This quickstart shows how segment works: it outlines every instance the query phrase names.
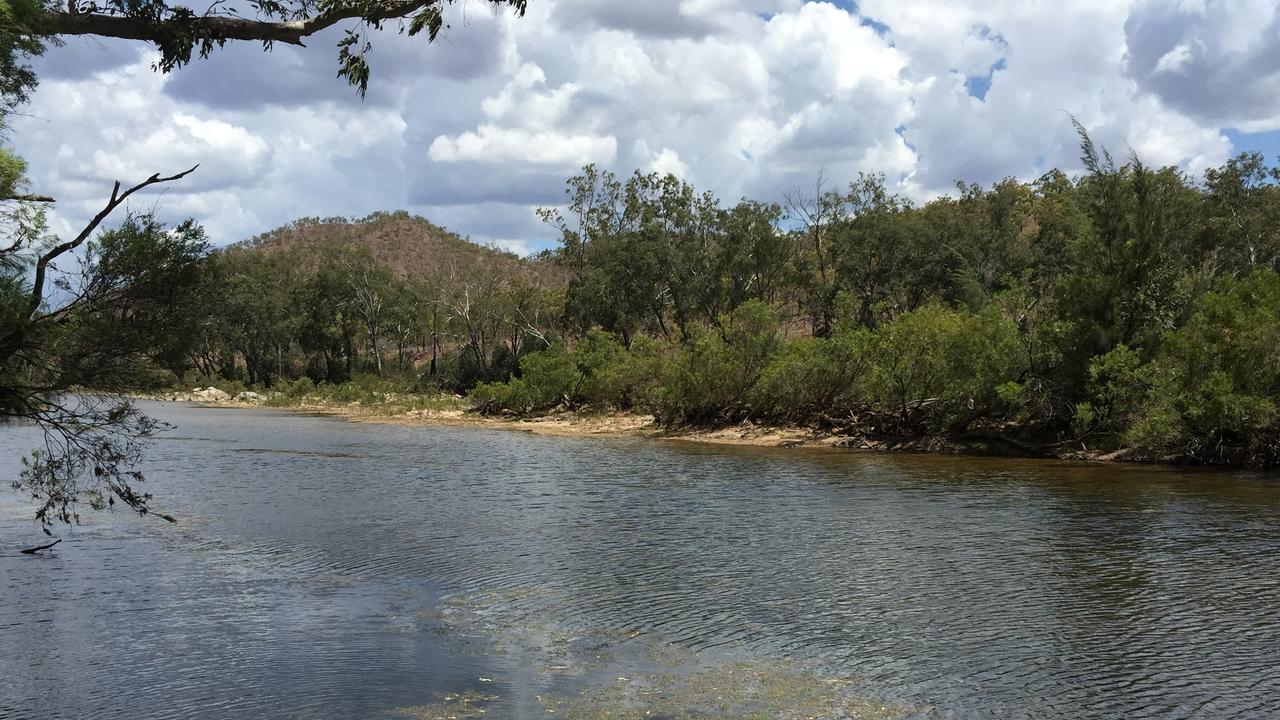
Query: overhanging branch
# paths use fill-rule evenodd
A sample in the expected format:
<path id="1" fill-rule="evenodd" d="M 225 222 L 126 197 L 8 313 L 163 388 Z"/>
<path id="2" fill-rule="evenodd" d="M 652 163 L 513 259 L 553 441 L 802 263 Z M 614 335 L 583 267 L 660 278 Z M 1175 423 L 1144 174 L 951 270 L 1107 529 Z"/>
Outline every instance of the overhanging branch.
<path id="1" fill-rule="evenodd" d="M 380 7 L 370 12 L 368 6 L 346 5 L 329 12 L 311 17 L 282 21 L 269 21 L 214 15 L 154 19 L 101 13 L 53 12 L 49 17 L 49 33 L 57 35 L 90 35 L 156 42 L 167 32 L 179 29 L 192 37 L 217 41 L 228 40 L 244 40 L 282 43 L 303 46 L 303 39 L 344 20 L 355 19 L 373 23 L 407 16 L 425 8 L 438 4 L 441 0 L 402 0 L 382 3 Z"/>
<path id="2" fill-rule="evenodd" d="M 47 203 L 53 203 L 57 201 L 51 196 L 36 194 L 20 194 L 10 196 L 0 197 L 0 201 L 32 202 Z"/>
<path id="3" fill-rule="evenodd" d="M 34 318 L 38 313 L 43 300 L 47 269 L 50 263 L 60 256 L 75 249 L 85 242 L 103 221 L 133 194 L 149 186 L 178 180 L 195 171 L 199 166 L 198 164 L 185 171 L 170 176 L 162 177 L 157 173 L 145 180 L 121 192 L 121 185 L 119 181 L 115 183 L 109 201 L 80 232 L 74 239 L 56 245 L 37 259 L 28 304 L 27 318 Z"/>

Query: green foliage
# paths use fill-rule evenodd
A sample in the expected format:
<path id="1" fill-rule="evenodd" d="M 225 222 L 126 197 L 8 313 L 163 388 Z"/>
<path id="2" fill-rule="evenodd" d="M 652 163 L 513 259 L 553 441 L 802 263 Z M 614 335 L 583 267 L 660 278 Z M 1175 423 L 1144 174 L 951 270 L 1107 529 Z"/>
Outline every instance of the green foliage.
<path id="1" fill-rule="evenodd" d="M 349 403 L 365 405 L 375 405 L 391 401 L 398 395 L 408 393 L 411 389 L 405 382 L 383 377 L 370 373 L 359 373 L 343 383 L 335 384 L 319 383 L 307 394 L 325 402 L 338 403 Z M 292 392 L 297 392 L 302 378 L 286 387 L 292 387 Z"/>
<path id="2" fill-rule="evenodd" d="M 15 196 L 25 184 L 27 166 L 25 161 L 5 149 L 0 148 L 0 198 L 9 198 Z"/>
<path id="3" fill-rule="evenodd" d="M 295 401 L 300 401 L 304 399 L 315 391 L 316 386 L 309 377 L 304 376 L 288 382 L 282 383 L 275 388 L 276 392 L 284 398 Z"/>
<path id="4" fill-rule="evenodd" d="M 202 285 L 208 244 L 202 229 L 190 221 L 168 228 L 147 214 L 128 217 L 119 227 L 103 232 L 89 244 L 76 274 L 56 278 L 55 284 L 63 293 L 75 292 L 74 300 L 33 317 L 11 316 L 13 324 L 0 333 L 20 347 L 10 358 L 17 363 L 0 378 L 0 385 L 65 388 L 79 386 L 111 392 L 153 388 L 157 380 L 156 365 L 165 366 L 170 358 L 187 354 L 197 339 L 197 328 L 191 321 L 203 300 L 192 290 Z M 38 362 L 27 352 L 40 354 Z"/>
<path id="5" fill-rule="evenodd" d="M 607 410 L 649 406 L 654 389 L 660 382 L 661 360 L 652 341 L 642 337 L 629 352 L 614 335 L 594 329 L 571 349 L 556 347 L 523 356 L 520 365 L 520 376 L 505 382 L 478 384 L 471 394 L 473 406 L 484 412 L 508 412 L 523 414 L 557 408 Z"/>
<path id="6" fill-rule="evenodd" d="M 962 432 L 975 420 L 1001 410 L 1020 397 L 1020 389 L 1015 387 L 1023 375 L 1016 327 L 994 308 L 977 315 L 951 309 L 936 302 L 902 315 L 873 332 L 867 348 L 873 359 L 866 383 L 868 400 L 882 411 L 896 414 L 895 427 L 904 431 L 930 427 Z"/>
<path id="7" fill-rule="evenodd" d="M 520 412 L 544 410 L 566 401 L 576 392 L 582 377 L 571 356 L 563 352 L 547 351 L 528 354 L 521 362 L 522 377 L 512 380 L 508 387 L 513 399 L 507 401 L 507 405 Z"/>
<path id="8" fill-rule="evenodd" d="M 1280 275 L 1261 270 L 1221 292 L 1211 292 L 1201 297 L 1191 318 L 1184 326 L 1168 335 L 1154 368 L 1155 382 L 1141 420 L 1134 428 L 1130 436 L 1140 447 L 1175 452 L 1200 461 L 1234 460 L 1237 453 L 1254 462 L 1275 463 L 1280 437 L 1280 410 L 1276 404 L 1280 394 Z"/>
<path id="9" fill-rule="evenodd" d="M 37 79 L 28 61 L 43 53 L 47 36 L 41 29 L 43 15 L 45 8 L 41 0 L 0 0 L 0 119 L 19 104 L 24 103 L 37 83 Z M 1 192 L 0 197 L 8 197 Z"/>
<path id="10" fill-rule="evenodd" d="M 545 210 L 542 216 L 560 232 L 564 245 L 561 259 L 571 274 L 565 308 L 567 319 L 583 333 L 595 325 L 620 336 L 625 344 L 644 333 L 688 339 L 695 326 L 716 322 L 719 316 L 752 299 L 770 301 L 778 297 L 790 254 L 790 243 L 775 229 L 781 212 L 777 206 L 745 201 L 725 211 L 715 198 L 670 175 L 636 173 L 625 182 L 590 165 L 568 183 L 570 223 L 555 210 Z"/>
<path id="11" fill-rule="evenodd" d="M 1106 353 L 1096 357 L 1089 363 L 1087 390 L 1088 400 L 1077 405 L 1073 423 L 1077 435 L 1082 437 L 1097 432 L 1113 435 L 1125 432 L 1132 424 L 1150 389 L 1150 368 L 1143 363 L 1138 353 L 1125 345 L 1119 345 Z"/>
<path id="12" fill-rule="evenodd" d="M 750 414 L 750 395 L 779 346 L 779 321 L 775 310 L 760 301 L 750 301 L 722 319 L 720 330 L 700 330 L 690 342 L 678 352 L 665 376 L 657 407 L 659 417 L 668 422 L 709 423 L 739 419 Z"/>
<path id="13" fill-rule="evenodd" d="M 862 329 L 853 330 L 841 328 L 828 338 L 800 338 L 786 342 L 768 364 L 751 395 L 752 406 L 760 419 L 778 422 L 805 422 L 853 415 L 863 407 L 864 388 L 863 383 L 871 362 L 869 350 L 870 332 Z"/>

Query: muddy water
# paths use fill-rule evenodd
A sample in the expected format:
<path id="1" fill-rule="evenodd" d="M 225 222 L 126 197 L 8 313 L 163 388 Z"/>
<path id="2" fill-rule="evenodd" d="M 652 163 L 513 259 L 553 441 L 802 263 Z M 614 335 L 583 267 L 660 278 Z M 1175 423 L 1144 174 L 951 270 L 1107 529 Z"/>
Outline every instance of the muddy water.
<path id="1" fill-rule="evenodd" d="M 1280 483 L 1266 477 L 1137 467 L 692 446 L 644 441 L 555 438 L 502 431 L 364 425 L 282 412 L 155 406 L 153 412 L 177 426 L 151 453 L 146 472 L 163 508 L 183 518 L 176 527 L 119 513 L 92 516 L 47 557 L 20 556 L 15 549 L 41 541 L 26 503 L 6 489 L 0 496 L 0 718 L 180 718 L 591 717 L 592 708 L 672 716 L 823 714 L 830 717 L 1018 718 L 1265 717 L 1280 714 Z M 32 429 L 0 427 L 0 476 L 11 477 Z"/>

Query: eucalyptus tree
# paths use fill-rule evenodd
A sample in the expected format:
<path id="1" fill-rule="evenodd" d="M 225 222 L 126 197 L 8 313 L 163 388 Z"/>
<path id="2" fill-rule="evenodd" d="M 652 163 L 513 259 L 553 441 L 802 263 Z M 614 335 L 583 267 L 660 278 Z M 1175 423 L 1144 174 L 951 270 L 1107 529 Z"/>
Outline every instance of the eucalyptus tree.
<path id="1" fill-rule="evenodd" d="M 6 247 L 0 257 L 0 418 L 34 422 L 43 433 L 42 447 L 31 454 L 13 485 L 38 502 L 36 517 L 47 531 L 54 523 L 75 521 L 79 501 L 100 509 L 120 502 L 142 514 L 150 513 L 150 496 L 137 488 L 142 476 L 133 468 L 147 441 L 161 426 L 120 394 L 158 384 L 155 369 L 161 359 L 183 351 L 193 343 L 194 290 L 200 288 L 207 245 L 202 229 L 190 221 L 168 228 L 148 215 L 129 216 L 121 225 L 92 237 L 91 226 L 69 241 L 55 242 L 38 233 L 29 242 Z M 58 270 L 54 260 L 69 260 L 76 249 L 82 250 L 74 269 Z M 116 191 L 113 201 L 129 193 Z"/>
<path id="2" fill-rule="evenodd" d="M 793 258 L 794 280 L 800 292 L 800 306 L 809 317 L 812 334 L 819 337 L 829 336 L 835 324 L 836 316 L 835 304 L 839 290 L 836 280 L 836 259 L 832 239 L 832 230 L 842 218 L 846 201 L 839 192 L 831 188 L 825 173 L 819 173 L 811 190 L 791 193 L 786 196 L 785 204 L 790 220 L 798 226 L 792 233 L 797 249 Z"/>
<path id="3" fill-rule="evenodd" d="M 722 313 L 753 299 L 769 303 L 785 300 L 787 273 L 795 253 L 795 246 L 779 227 L 783 212 L 780 205 L 748 200 L 743 200 L 736 205 L 723 211 L 719 220 L 723 236 L 716 260 L 717 274 L 720 279 L 719 300 L 714 312 Z"/>

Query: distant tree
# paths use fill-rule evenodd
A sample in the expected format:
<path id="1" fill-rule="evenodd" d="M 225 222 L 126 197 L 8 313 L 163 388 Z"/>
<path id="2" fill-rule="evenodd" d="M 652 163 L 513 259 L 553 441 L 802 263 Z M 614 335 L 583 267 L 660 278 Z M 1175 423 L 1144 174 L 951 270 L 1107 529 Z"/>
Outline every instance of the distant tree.
<path id="1" fill-rule="evenodd" d="M 1206 169 L 1204 180 L 1206 192 L 1205 221 L 1202 226 L 1197 249 L 1204 259 L 1205 270 L 1213 274 L 1243 277 L 1260 267 L 1280 271 L 1280 169 L 1268 167 L 1260 153 L 1244 153 L 1227 161 L 1223 167 Z"/>
<path id="2" fill-rule="evenodd" d="M 215 325 L 221 340 L 242 359 L 249 384 L 269 386 L 286 374 L 284 359 L 290 348 L 302 318 L 292 292 L 295 269 L 288 259 L 278 256 L 258 257 L 240 247 L 233 251 L 218 255 L 216 264 L 220 275 L 221 291 Z"/>
<path id="3" fill-rule="evenodd" d="M 344 276 L 349 288 L 349 309 L 363 324 L 376 372 L 380 378 L 384 373 L 382 351 L 379 343 L 391 302 L 397 291 L 395 278 L 388 268 L 375 262 L 368 253 L 360 253 L 357 257 L 346 260 L 343 266 Z"/>

